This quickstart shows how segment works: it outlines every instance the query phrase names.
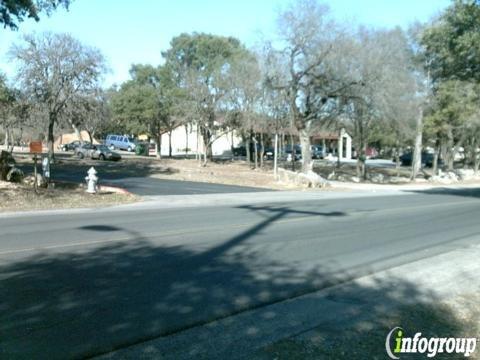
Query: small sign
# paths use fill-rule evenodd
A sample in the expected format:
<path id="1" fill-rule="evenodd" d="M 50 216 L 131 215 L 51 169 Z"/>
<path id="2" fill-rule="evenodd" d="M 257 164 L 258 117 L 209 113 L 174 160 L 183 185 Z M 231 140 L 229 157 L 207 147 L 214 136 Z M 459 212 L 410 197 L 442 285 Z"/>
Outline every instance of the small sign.
<path id="1" fill-rule="evenodd" d="M 30 142 L 30 153 L 35 154 L 41 154 L 42 152 L 42 142 L 40 141 L 34 141 Z"/>

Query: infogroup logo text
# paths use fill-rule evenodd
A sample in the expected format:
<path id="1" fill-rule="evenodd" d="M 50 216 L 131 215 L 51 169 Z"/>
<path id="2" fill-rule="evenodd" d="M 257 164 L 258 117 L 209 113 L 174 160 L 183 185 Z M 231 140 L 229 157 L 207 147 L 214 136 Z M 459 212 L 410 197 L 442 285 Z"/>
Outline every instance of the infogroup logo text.
<path id="1" fill-rule="evenodd" d="M 477 343 L 477 338 L 438 338 L 434 337 L 430 338 L 422 337 L 422 332 L 417 332 L 413 337 L 405 337 L 405 331 L 400 327 L 395 327 L 388 333 L 385 345 L 388 356 L 392 359 L 400 359 L 400 354 L 416 353 L 425 354 L 428 358 L 432 358 L 441 353 L 453 354 L 452 353 L 462 354 L 466 357 L 468 357 L 475 351 Z M 394 340 L 392 345 L 392 339 Z"/>

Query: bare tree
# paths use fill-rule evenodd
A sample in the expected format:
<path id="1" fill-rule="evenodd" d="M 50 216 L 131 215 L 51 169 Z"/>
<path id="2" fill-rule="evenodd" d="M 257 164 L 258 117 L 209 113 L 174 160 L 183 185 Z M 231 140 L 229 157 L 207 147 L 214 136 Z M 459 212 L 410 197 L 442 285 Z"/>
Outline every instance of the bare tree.
<path id="1" fill-rule="evenodd" d="M 234 57 L 228 74 L 225 80 L 225 86 L 227 93 L 222 103 L 224 112 L 234 111 L 236 118 L 236 124 L 245 138 L 245 143 L 247 154 L 247 162 L 250 163 L 251 159 L 250 149 L 253 141 L 254 157 L 254 168 L 258 168 L 258 144 L 263 135 L 258 133 L 263 130 L 261 124 L 262 116 L 260 116 L 260 102 L 263 95 L 262 90 L 262 76 L 259 64 L 254 54 L 249 52 L 244 52 Z"/>
<path id="2" fill-rule="evenodd" d="M 9 152 L 10 149 L 10 142 L 12 126 L 15 124 L 15 118 L 12 113 L 12 111 L 15 105 L 15 94 L 14 90 L 7 85 L 5 76 L 2 74 L 0 74 L 0 123 L 5 133 L 5 139 L 4 144 Z"/>
<path id="3" fill-rule="evenodd" d="M 284 45 L 280 55 L 284 58 L 279 62 L 284 64 L 282 72 L 268 75 L 268 85 L 274 89 L 284 90 L 287 96 L 294 127 L 298 133 L 302 149 L 302 156 L 303 160 L 302 171 L 306 172 L 312 169 L 311 147 L 310 138 L 318 129 L 334 119 L 337 112 L 341 95 L 351 84 L 335 70 L 341 49 L 348 45 L 348 39 L 338 25 L 328 18 L 328 8 L 313 0 L 302 0 L 290 6 L 286 11 L 281 13 L 278 22 L 278 26 L 281 43 Z"/>
<path id="4" fill-rule="evenodd" d="M 10 51 L 10 58 L 17 61 L 18 67 L 18 80 L 27 93 L 37 105 L 43 107 L 47 115 L 47 133 L 49 157 L 53 157 L 54 151 L 53 145 L 54 141 L 54 128 L 66 106 L 73 100 L 75 96 L 85 94 L 97 87 L 102 74 L 106 69 L 104 59 L 100 52 L 96 49 L 82 45 L 79 41 L 67 34 L 58 34 L 46 33 L 39 36 L 31 35 L 25 36 L 23 44 L 13 46 Z"/>
<path id="5" fill-rule="evenodd" d="M 366 179 L 366 149 L 372 137 L 372 131 L 376 128 L 388 128 L 400 130 L 413 114 L 410 109 L 415 108 L 415 84 L 411 69 L 410 54 L 408 48 L 407 38 L 400 29 L 390 30 L 369 30 L 361 28 L 356 36 L 354 46 L 354 56 L 350 57 L 350 73 L 352 85 L 344 96 L 346 119 L 351 120 L 345 122 L 352 133 L 357 151 L 357 176 L 362 179 Z"/>

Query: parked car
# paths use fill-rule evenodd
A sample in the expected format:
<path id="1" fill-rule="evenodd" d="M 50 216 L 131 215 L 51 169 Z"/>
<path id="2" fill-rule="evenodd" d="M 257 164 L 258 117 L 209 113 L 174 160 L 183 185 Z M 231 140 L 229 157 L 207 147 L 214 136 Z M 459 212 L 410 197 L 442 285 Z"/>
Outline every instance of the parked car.
<path id="1" fill-rule="evenodd" d="M 236 156 L 246 156 L 246 147 L 242 145 L 242 146 L 237 147 L 233 148 L 233 155 Z"/>
<path id="2" fill-rule="evenodd" d="M 62 144 L 59 148 L 63 151 L 74 151 L 81 145 L 81 141 L 77 140 L 74 141 L 66 144 Z M 89 143 L 91 142 L 85 141 L 82 143 Z"/>
<path id="3" fill-rule="evenodd" d="M 312 159 L 323 159 L 324 157 L 324 152 L 322 146 L 318 145 L 312 145 L 311 148 L 311 155 Z"/>
<path id="4" fill-rule="evenodd" d="M 93 159 L 106 160 L 117 161 L 121 160 L 121 155 L 111 150 L 105 145 L 102 144 L 98 145 L 94 145 L 92 149 L 89 152 L 89 156 Z"/>
<path id="5" fill-rule="evenodd" d="M 434 154 L 425 152 L 422 152 L 421 157 L 421 165 L 427 167 L 432 167 L 433 165 L 434 158 Z M 412 164 L 413 152 L 410 151 L 405 153 L 400 156 L 400 161 L 402 166 L 411 166 Z M 443 165 L 443 161 L 439 157 L 438 161 L 438 165 L 441 166 Z"/>
<path id="6" fill-rule="evenodd" d="M 80 159 L 87 158 L 91 157 L 91 151 L 95 148 L 93 147 L 95 146 L 90 143 L 84 143 L 76 148 L 75 151 L 75 155 Z"/>
<path id="7" fill-rule="evenodd" d="M 241 145 L 237 147 L 234 147 L 233 150 L 233 155 L 236 156 L 246 156 L 247 153 L 245 145 Z M 250 152 L 251 156 L 253 156 L 255 149 L 254 144 L 255 143 L 251 142 L 250 147 Z M 261 144 L 259 143 L 257 143 L 257 150 L 259 154 L 261 150 Z"/>
<path id="8" fill-rule="evenodd" d="M 301 146 L 299 145 L 294 145 L 294 147 L 290 146 L 292 145 L 287 145 L 285 148 L 284 152 L 287 161 L 292 161 L 292 157 L 293 149 L 295 150 L 295 161 L 302 159 L 302 155 Z"/>
<path id="9" fill-rule="evenodd" d="M 264 150 L 264 158 L 267 160 L 273 160 L 275 151 L 273 147 L 266 147 Z"/>
<path id="10" fill-rule="evenodd" d="M 137 144 L 134 138 L 123 135 L 115 135 L 111 134 L 106 136 L 105 145 L 109 147 L 109 148 L 113 150 L 117 149 L 124 150 L 131 152 L 135 150 Z"/>

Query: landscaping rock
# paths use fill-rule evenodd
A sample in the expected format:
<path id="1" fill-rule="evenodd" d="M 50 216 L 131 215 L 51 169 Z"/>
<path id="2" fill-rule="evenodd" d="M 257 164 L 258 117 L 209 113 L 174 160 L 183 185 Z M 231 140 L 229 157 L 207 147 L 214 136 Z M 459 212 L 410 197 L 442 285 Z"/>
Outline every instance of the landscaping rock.
<path id="1" fill-rule="evenodd" d="M 385 176 L 383 174 L 379 173 L 377 174 L 375 174 L 370 177 L 370 181 L 374 183 L 384 183 L 385 179 Z"/>
<path id="2" fill-rule="evenodd" d="M 450 171 L 445 173 L 439 170 L 439 174 L 431 177 L 429 179 L 430 182 L 435 182 L 445 184 L 450 184 L 458 182 L 459 178 L 455 173 Z"/>
<path id="3" fill-rule="evenodd" d="M 278 174 L 280 181 L 291 183 L 302 186 L 307 187 L 323 187 L 328 186 L 328 181 L 323 178 L 315 172 L 311 170 L 306 173 L 295 172 L 291 171 L 281 168 L 278 169 Z"/>
<path id="4" fill-rule="evenodd" d="M 34 175 L 30 175 L 26 177 L 25 177 L 23 181 L 24 183 L 25 184 L 33 187 L 34 185 L 35 178 Z M 42 176 L 41 174 L 37 174 L 37 186 L 39 187 L 43 187 L 43 188 L 47 186 L 47 184 L 45 180 Z"/>
<path id="5" fill-rule="evenodd" d="M 456 176 L 461 180 L 469 180 L 477 178 L 473 169 L 459 169 L 455 171 Z"/>
<path id="6" fill-rule="evenodd" d="M 401 183 L 406 183 L 410 182 L 410 179 L 407 177 L 401 177 L 393 176 L 389 178 L 389 183 L 394 183 L 392 184 Z"/>

